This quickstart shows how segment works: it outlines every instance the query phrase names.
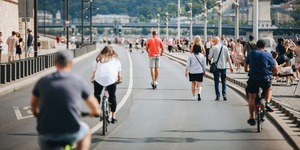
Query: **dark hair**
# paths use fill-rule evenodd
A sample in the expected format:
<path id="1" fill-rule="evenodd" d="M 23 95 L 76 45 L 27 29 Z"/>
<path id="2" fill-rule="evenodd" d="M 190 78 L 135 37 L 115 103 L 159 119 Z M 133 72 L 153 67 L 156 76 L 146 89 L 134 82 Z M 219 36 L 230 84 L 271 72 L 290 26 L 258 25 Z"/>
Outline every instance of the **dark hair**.
<path id="1" fill-rule="evenodd" d="M 278 53 L 276 52 L 272 52 L 272 55 L 274 59 L 278 56 Z"/>
<path id="2" fill-rule="evenodd" d="M 232 37 L 230 40 L 230 41 L 234 41 Z"/>
<path id="3" fill-rule="evenodd" d="M 16 36 L 19 37 L 20 37 L 20 33 L 16 32 Z"/>
<path id="4" fill-rule="evenodd" d="M 3 33 L 1 32 L 0 32 L 1 35 Z"/>
<path id="5" fill-rule="evenodd" d="M 237 42 L 240 42 L 240 39 L 237 39 Z"/>
<path id="6" fill-rule="evenodd" d="M 266 42 L 263 40 L 258 40 L 256 44 L 256 47 L 259 48 L 264 48 L 266 46 Z"/>
<path id="7" fill-rule="evenodd" d="M 38 35 L 37 38 L 40 38 Z"/>
<path id="8" fill-rule="evenodd" d="M 156 30 L 152 31 L 152 35 L 156 35 L 158 33 L 155 31 Z"/>
<path id="9" fill-rule="evenodd" d="M 201 45 L 197 44 L 194 45 L 193 53 L 197 55 L 201 52 Z"/>
<path id="10" fill-rule="evenodd" d="M 243 39 L 243 37 L 240 38 Z"/>
<path id="11" fill-rule="evenodd" d="M 14 31 L 12 31 L 12 35 L 16 35 L 16 32 Z"/>
<path id="12" fill-rule="evenodd" d="M 282 37 L 278 39 L 278 44 L 280 44 L 283 40 L 284 42 L 284 38 Z"/>
<path id="13" fill-rule="evenodd" d="M 32 31 L 29 27 L 27 30 L 30 34 Z"/>

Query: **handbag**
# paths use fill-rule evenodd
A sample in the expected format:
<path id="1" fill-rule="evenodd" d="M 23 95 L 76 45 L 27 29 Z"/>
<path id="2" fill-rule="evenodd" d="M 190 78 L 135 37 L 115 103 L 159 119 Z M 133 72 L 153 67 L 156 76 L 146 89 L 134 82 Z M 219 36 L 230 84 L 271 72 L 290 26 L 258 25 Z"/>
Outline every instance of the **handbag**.
<path id="1" fill-rule="evenodd" d="M 220 51 L 218 57 L 217 61 L 212 63 L 210 67 L 210 72 L 213 73 L 217 72 L 217 65 L 222 51 L 223 47 L 224 46 L 222 46 Z"/>

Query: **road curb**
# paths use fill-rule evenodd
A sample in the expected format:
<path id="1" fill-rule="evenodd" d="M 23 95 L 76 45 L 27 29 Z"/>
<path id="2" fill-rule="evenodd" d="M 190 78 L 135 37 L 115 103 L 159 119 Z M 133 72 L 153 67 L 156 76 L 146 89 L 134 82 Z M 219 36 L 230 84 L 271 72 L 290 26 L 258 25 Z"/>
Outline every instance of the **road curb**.
<path id="1" fill-rule="evenodd" d="M 282 124 L 279 120 L 281 118 L 277 115 L 276 117 L 274 114 L 270 113 L 266 113 L 266 115 L 275 126 L 282 134 L 291 146 L 296 150 L 300 150 L 300 137 L 295 136 L 293 135 L 288 131 L 289 129 L 282 127 L 286 125 Z M 300 127 L 300 116 L 295 116 L 290 109 L 286 108 L 287 106 L 279 102 L 276 98 L 272 98 L 271 102 L 274 107 L 276 108 L 290 120 L 293 120 L 290 122 L 295 123 L 296 127 Z M 246 84 L 236 80 L 227 76 L 227 80 L 231 82 L 227 82 L 227 86 L 228 86 L 245 98 L 245 99 L 248 103 L 247 96 L 244 89 L 248 86 Z M 186 60 L 172 55 L 165 52 L 164 51 L 164 56 L 168 57 L 170 59 L 179 63 L 184 66 L 186 66 Z M 213 73 L 210 73 L 208 68 L 207 67 L 206 74 L 205 78 L 206 77 L 213 80 L 214 78 L 212 74 Z"/>
<path id="2" fill-rule="evenodd" d="M 44 76 L 48 74 L 52 73 L 56 71 L 56 69 L 55 67 L 51 67 L 51 68 L 45 70 L 41 72 L 35 74 L 29 77 L 25 78 L 21 81 L 17 81 L 14 83 L 9 84 L 11 85 L 7 85 L 7 86 L 0 89 L 0 96 L 17 90 L 21 88 L 30 84 L 34 83 Z M 73 59 L 73 64 L 75 64 L 80 61 L 98 52 L 97 49 L 90 52 L 78 57 Z"/>

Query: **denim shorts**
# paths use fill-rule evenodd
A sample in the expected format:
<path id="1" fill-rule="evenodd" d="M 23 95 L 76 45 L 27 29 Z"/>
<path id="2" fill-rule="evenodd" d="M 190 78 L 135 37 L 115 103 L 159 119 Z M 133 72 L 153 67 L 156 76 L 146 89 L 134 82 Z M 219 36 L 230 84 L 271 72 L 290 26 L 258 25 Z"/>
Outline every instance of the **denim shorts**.
<path id="1" fill-rule="evenodd" d="M 69 134 L 51 134 L 39 135 L 38 140 L 39 145 L 41 150 L 59 150 L 62 148 L 58 147 L 52 147 L 47 144 L 48 139 L 49 140 L 54 141 L 67 141 L 71 143 L 75 143 L 82 140 L 87 134 L 89 131 L 89 126 L 85 123 L 81 121 L 79 123 L 80 127 L 78 132 Z"/>
<path id="2" fill-rule="evenodd" d="M 0 55 L 2 52 L 2 46 L 0 46 Z"/>

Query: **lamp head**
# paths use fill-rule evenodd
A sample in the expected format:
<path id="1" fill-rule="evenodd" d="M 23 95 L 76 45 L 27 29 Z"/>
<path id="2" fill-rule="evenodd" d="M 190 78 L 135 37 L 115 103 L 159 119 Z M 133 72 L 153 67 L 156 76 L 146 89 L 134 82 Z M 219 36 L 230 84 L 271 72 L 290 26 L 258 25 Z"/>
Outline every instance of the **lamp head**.
<path id="1" fill-rule="evenodd" d="M 188 11 L 187 13 L 191 16 L 192 16 L 192 11 Z"/>
<path id="2" fill-rule="evenodd" d="M 203 18 L 207 18 L 207 17 L 206 13 L 202 13 L 201 15 Z"/>
<path id="3" fill-rule="evenodd" d="M 207 7 L 203 6 L 202 5 L 202 9 L 203 11 L 207 11 Z"/>
<path id="4" fill-rule="evenodd" d="M 168 12 L 166 12 L 166 16 L 168 16 Z"/>
<path id="5" fill-rule="evenodd" d="M 192 3 L 189 3 L 187 4 L 189 8 L 192 8 Z"/>
<path id="6" fill-rule="evenodd" d="M 222 2 L 221 1 L 217 1 L 216 4 L 219 8 L 220 7 L 222 6 Z"/>
<path id="7" fill-rule="evenodd" d="M 222 13 L 220 10 L 218 11 L 217 12 L 218 15 L 222 15 Z"/>
<path id="8" fill-rule="evenodd" d="M 160 17 L 160 14 L 157 14 L 157 17 Z"/>
<path id="9" fill-rule="evenodd" d="M 239 4 L 235 2 L 234 3 L 233 1 L 232 6 L 236 8 L 239 7 Z"/>

